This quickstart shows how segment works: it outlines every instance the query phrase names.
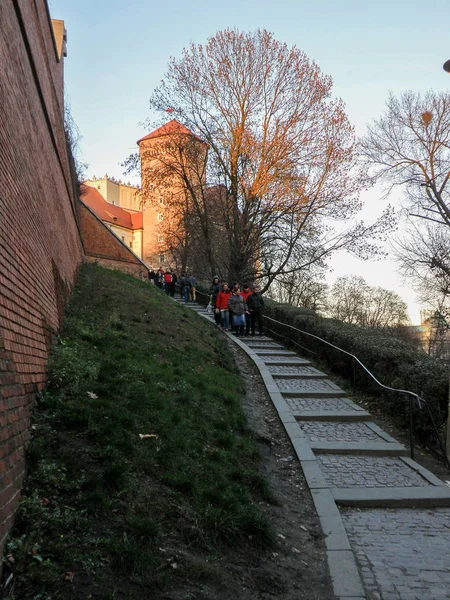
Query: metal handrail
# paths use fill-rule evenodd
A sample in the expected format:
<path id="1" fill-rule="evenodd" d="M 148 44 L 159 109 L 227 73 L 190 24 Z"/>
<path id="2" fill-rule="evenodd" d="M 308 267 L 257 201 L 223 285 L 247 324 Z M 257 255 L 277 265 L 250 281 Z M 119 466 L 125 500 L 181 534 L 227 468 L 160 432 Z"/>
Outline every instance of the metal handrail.
<path id="1" fill-rule="evenodd" d="M 446 455 L 445 450 L 427 400 L 426 400 L 418 394 L 409 390 L 395 388 L 382 384 L 368 368 L 360 361 L 358 357 L 351 353 L 314 334 L 305 331 L 288 324 L 264 315 L 265 319 L 289 328 L 316 339 L 341 352 L 352 358 L 352 360 L 359 364 L 364 370 L 378 385 L 384 389 L 397 393 L 405 394 L 410 396 L 409 409 L 409 421 L 410 449 L 411 458 L 414 459 L 414 442 L 413 423 L 412 402 L 414 398 L 417 402 L 418 408 L 422 410 L 422 403 L 426 408 L 430 419 L 437 439 L 444 458 L 448 467 L 450 468 L 450 462 Z"/>

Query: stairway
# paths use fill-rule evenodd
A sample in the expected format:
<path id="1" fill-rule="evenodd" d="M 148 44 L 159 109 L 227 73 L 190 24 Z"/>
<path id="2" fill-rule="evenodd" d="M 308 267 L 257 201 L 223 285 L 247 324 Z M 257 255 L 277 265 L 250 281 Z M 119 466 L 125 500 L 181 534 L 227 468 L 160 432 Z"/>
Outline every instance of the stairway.
<path id="1" fill-rule="evenodd" d="M 229 333 L 224 333 L 244 350 L 253 359 L 259 370 L 304 472 L 324 532 L 330 570 L 336 596 L 342 600 L 437 600 L 450 599 L 450 489 L 437 477 L 407 456 L 407 449 L 374 423 L 370 414 L 346 397 L 346 393 L 308 360 L 287 349 L 269 337 L 236 337 Z M 213 321 L 213 316 L 200 306 L 188 304 L 188 308 Z"/>

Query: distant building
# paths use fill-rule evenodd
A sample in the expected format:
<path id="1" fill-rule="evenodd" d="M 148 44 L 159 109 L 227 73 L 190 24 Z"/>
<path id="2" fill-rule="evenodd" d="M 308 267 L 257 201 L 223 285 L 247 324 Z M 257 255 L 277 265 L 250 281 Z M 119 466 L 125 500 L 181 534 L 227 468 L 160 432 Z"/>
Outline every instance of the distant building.
<path id="1" fill-rule="evenodd" d="M 139 205 L 138 189 L 117 183 L 106 176 L 104 178 L 88 180 L 83 184 L 81 199 L 116 235 L 116 236 L 142 260 L 143 233 L 142 212 L 138 210 L 128 210 L 122 206 Z"/>
<path id="2" fill-rule="evenodd" d="M 423 310 L 421 325 L 415 326 L 411 326 L 409 329 L 413 336 L 419 343 L 422 350 L 428 354 L 445 362 L 450 363 L 450 325 L 444 317 L 438 312 L 431 313 Z"/>

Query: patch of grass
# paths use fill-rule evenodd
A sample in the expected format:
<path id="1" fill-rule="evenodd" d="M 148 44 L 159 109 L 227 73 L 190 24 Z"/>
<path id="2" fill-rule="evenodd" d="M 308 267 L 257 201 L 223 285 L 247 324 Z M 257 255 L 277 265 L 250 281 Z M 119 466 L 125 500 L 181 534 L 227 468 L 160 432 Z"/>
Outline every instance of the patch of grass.
<path id="1" fill-rule="evenodd" d="M 276 501 L 258 471 L 259 457 L 241 407 L 243 385 L 232 356 L 221 336 L 199 317 L 164 296 L 157 289 L 124 274 L 88 265 L 82 267 L 57 345 L 50 358 L 47 389 L 40 395 L 33 419 L 32 437 L 28 452 L 28 477 L 24 494 L 7 548 L 15 557 L 15 590 L 11 598 L 87 598 L 91 589 L 107 598 L 124 593 L 131 599 L 147 597 L 158 588 L 175 584 L 181 572 L 168 563 L 164 547 L 167 539 L 184 540 L 202 552 L 244 540 L 257 547 L 271 546 L 274 537 L 258 506 L 258 501 Z M 67 573 L 75 573 L 72 583 L 67 581 Z M 77 596 L 78 584 L 83 595 Z"/>

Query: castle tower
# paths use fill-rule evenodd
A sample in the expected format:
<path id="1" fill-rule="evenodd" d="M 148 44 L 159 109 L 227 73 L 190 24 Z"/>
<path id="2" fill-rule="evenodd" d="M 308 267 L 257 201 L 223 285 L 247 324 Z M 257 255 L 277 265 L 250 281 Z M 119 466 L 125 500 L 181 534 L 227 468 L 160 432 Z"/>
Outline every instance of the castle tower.
<path id="1" fill-rule="evenodd" d="M 169 250 L 176 242 L 185 239 L 185 225 L 186 205 L 190 201 L 189 186 L 195 189 L 206 184 L 206 164 L 208 144 L 174 119 L 142 138 L 138 142 L 141 165 L 141 175 L 143 222 L 143 259 L 150 266 L 154 268 L 161 266 L 166 267 L 174 266 Z"/>

